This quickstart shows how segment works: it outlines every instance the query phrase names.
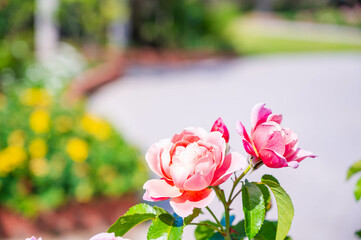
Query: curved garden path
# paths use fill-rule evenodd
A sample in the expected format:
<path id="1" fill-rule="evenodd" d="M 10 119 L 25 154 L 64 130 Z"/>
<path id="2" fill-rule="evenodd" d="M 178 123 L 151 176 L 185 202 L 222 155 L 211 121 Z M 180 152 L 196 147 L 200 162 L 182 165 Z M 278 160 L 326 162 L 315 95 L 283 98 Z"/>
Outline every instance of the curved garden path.
<path id="1" fill-rule="evenodd" d="M 264 173 L 270 173 L 277 177 L 292 199 L 295 207 L 295 215 L 290 234 L 295 239 L 356 239 L 353 233 L 361 227 L 361 203 L 356 203 L 352 192 L 356 178 L 346 182 L 346 171 L 353 162 L 361 158 L 361 53 L 336 53 L 281 55 L 250 57 L 232 60 L 211 60 L 179 67 L 151 67 L 133 66 L 127 73 L 125 77 L 102 88 L 90 98 L 89 106 L 90 110 L 106 116 L 129 140 L 140 147 L 144 153 L 150 144 L 171 135 L 187 126 L 199 126 L 210 129 L 216 117 L 222 116 L 230 131 L 232 148 L 241 151 L 241 142 L 235 131 L 235 121 L 242 120 L 249 129 L 250 123 L 250 111 L 253 105 L 259 102 L 265 102 L 275 113 L 283 113 L 285 126 L 289 126 L 299 135 L 301 147 L 312 151 L 320 157 L 313 159 L 307 159 L 295 170 L 290 168 L 273 170 L 262 167 L 250 177 L 257 182 Z M 145 226 L 133 235 L 132 239 L 144 239 Z M 211 206 L 221 218 L 221 208 L 216 208 L 218 203 L 215 199 Z M 194 238 L 191 229 L 186 231 L 184 239 L 190 240 Z M 267 217 L 276 219 L 277 213 L 275 206 Z M 236 215 L 241 216 L 241 204 L 234 206 Z"/>

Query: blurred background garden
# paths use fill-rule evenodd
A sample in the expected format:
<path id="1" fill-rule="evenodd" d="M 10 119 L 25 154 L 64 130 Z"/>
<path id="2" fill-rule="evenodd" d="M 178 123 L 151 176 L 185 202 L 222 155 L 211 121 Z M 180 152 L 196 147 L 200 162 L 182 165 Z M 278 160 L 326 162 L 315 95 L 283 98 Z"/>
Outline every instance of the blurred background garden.
<path id="1" fill-rule="evenodd" d="M 271 108 L 276 107 L 291 116 L 289 122 L 302 128 L 301 123 L 317 128 L 317 116 L 296 124 L 293 120 L 300 114 L 289 110 L 290 106 L 299 106 L 305 113 L 312 112 L 320 115 L 319 120 L 327 117 L 316 106 L 330 103 L 322 99 L 332 99 L 336 110 L 351 113 L 349 128 L 361 119 L 359 90 L 361 79 L 361 1 L 357 0 L 182 0 L 0 0 L 0 238 L 21 238 L 39 233 L 51 239 L 82 230 L 89 231 L 109 225 L 133 203 L 141 201 L 143 183 L 148 179 L 149 172 L 144 160 L 144 154 L 150 144 L 185 127 L 198 124 L 206 128 L 222 113 L 229 116 L 229 129 L 234 128 L 232 124 L 241 116 L 248 119 L 248 115 L 233 114 L 235 108 L 247 114 L 256 101 L 268 101 Z M 330 141 L 327 134 L 317 141 L 311 131 L 304 134 L 306 148 L 321 156 L 323 140 Z M 195 101 L 210 100 L 208 105 L 195 107 L 190 99 L 176 102 L 197 89 L 203 92 L 199 95 L 191 95 Z M 346 176 L 347 166 L 361 157 L 361 153 L 356 146 L 340 175 Z M 300 239 L 323 239 L 317 234 L 311 238 L 295 228 L 294 233 Z M 300 84 L 291 81 L 301 73 L 310 78 Z M 274 96 L 265 90 L 273 88 L 290 94 Z M 341 230 L 326 239 L 338 239 L 345 234 Z M 359 222 L 347 226 L 354 230 L 354 224 L 361 226 L 361 219 L 355 216 L 349 218 Z M 165 109 L 181 109 L 182 113 L 169 114 Z M 360 131 L 359 122 L 354 132 L 345 131 L 353 137 Z M 300 100 L 304 93 L 316 101 Z M 351 182 L 347 193 L 353 201 Z M 302 205 L 295 191 L 297 207 Z M 227 93 L 222 84 L 234 90 Z M 301 229 L 303 223 L 294 219 Z M 295 90 L 295 85 L 305 91 Z M 213 98 L 223 98 L 214 103 Z M 312 87 L 320 91 L 313 93 Z M 254 91 L 262 96 L 255 97 Z M 356 139 L 354 145 L 361 144 Z M 78 239 L 88 239 L 82 235 Z"/>

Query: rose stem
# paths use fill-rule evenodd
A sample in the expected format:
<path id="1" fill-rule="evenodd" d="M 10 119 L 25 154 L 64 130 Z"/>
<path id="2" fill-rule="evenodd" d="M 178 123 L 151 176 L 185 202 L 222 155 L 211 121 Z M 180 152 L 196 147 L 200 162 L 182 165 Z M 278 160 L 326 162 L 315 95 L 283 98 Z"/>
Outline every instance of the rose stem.
<path id="1" fill-rule="evenodd" d="M 210 213 L 213 217 L 218 225 L 219 225 L 222 230 L 223 230 L 223 226 L 222 225 L 217 218 L 211 209 L 207 206 L 206 208 Z"/>

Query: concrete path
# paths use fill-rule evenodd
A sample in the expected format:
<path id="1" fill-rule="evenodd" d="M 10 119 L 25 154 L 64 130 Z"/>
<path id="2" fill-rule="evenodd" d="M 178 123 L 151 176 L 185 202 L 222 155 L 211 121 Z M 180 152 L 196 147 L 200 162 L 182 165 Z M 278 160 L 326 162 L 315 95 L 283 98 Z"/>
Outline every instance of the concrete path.
<path id="1" fill-rule="evenodd" d="M 208 61 L 185 67 L 133 67 L 124 78 L 106 86 L 91 97 L 89 104 L 90 110 L 105 116 L 132 142 L 137 145 L 145 152 L 152 143 L 170 136 L 188 126 L 198 126 L 210 129 L 216 117 L 222 116 L 230 131 L 232 148 L 242 152 L 241 142 L 235 131 L 235 121 L 242 120 L 249 129 L 250 123 L 250 111 L 255 103 L 264 102 L 276 113 L 282 113 L 284 117 L 283 126 L 291 127 L 299 135 L 301 147 L 312 151 L 320 157 L 316 159 L 306 159 L 297 170 L 287 168 L 274 170 L 263 167 L 251 175 L 251 179 L 257 181 L 264 173 L 270 173 L 277 177 L 292 199 L 295 207 L 295 215 L 290 234 L 295 239 L 317 240 L 322 239 L 356 239 L 354 232 L 361 228 L 361 202 L 356 203 L 353 194 L 353 188 L 357 178 L 346 182 L 345 178 L 348 167 L 361 156 L 361 55 L 350 53 L 331 53 L 323 54 L 279 55 L 256 57 L 249 57 L 228 61 Z M 215 199 L 210 207 L 216 211 L 218 216 L 222 215 L 220 204 Z M 240 198 L 234 206 L 238 219 L 242 216 Z M 192 229 L 186 229 L 183 239 L 194 239 Z M 275 206 L 267 217 L 275 219 L 278 213 Z M 132 239 L 146 239 L 144 227 L 139 236 Z M 202 219 L 211 218 L 206 215 Z M 228 189 L 231 184 L 225 184 Z"/>

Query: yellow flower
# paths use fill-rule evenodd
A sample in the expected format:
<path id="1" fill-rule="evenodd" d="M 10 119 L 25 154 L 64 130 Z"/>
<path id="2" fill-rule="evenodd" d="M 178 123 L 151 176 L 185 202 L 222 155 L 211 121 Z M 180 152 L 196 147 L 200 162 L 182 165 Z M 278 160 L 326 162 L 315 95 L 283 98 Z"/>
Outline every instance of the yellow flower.
<path id="1" fill-rule="evenodd" d="M 25 149 L 19 146 L 10 146 L 0 151 L 0 175 L 4 175 L 3 176 L 7 174 L 22 164 L 26 159 L 26 154 Z"/>
<path id="2" fill-rule="evenodd" d="M 20 146 L 20 147 L 24 145 L 25 135 L 24 131 L 19 129 L 10 133 L 7 139 L 8 145 L 15 146 Z"/>
<path id="3" fill-rule="evenodd" d="M 81 162 L 85 161 L 88 156 L 88 145 L 84 140 L 77 138 L 73 138 L 69 139 L 66 145 L 66 150 L 69 155 L 71 158 L 73 160 L 77 162 Z"/>
<path id="4" fill-rule="evenodd" d="M 32 140 L 29 145 L 29 151 L 31 158 L 42 158 L 46 156 L 48 149 L 47 145 L 44 139 L 40 138 L 35 138 L 37 139 Z"/>
<path id="5" fill-rule="evenodd" d="M 67 132 L 71 129 L 73 125 L 73 121 L 71 117 L 67 116 L 60 116 L 56 118 L 54 123 L 55 125 L 55 129 L 59 132 L 63 133 Z"/>
<path id="6" fill-rule="evenodd" d="M 108 122 L 107 122 L 101 118 L 98 117 L 90 114 L 85 114 L 81 120 L 81 124 L 84 130 L 88 132 L 90 134 L 94 136 L 98 139 L 103 141 L 109 138 L 111 134 L 111 128 Z"/>
<path id="7" fill-rule="evenodd" d="M 49 112 L 45 110 L 40 109 L 40 110 L 34 110 L 30 117 L 30 126 L 32 130 L 36 133 L 45 133 L 49 131 L 50 117 Z"/>
<path id="8" fill-rule="evenodd" d="M 21 101 L 24 105 L 31 106 L 48 106 L 51 102 L 51 97 L 49 93 L 44 89 L 36 88 L 29 88 L 25 90 L 24 90 L 21 95 Z"/>
<path id="9" fill-rule="evenodd" d="M 49 170 L 49 167 L 46 159 L 42 158 L 35 158 L 30 160 L 29 165 L 30 171 L 36 176 L 42 177 L 48 174 Z"/>

